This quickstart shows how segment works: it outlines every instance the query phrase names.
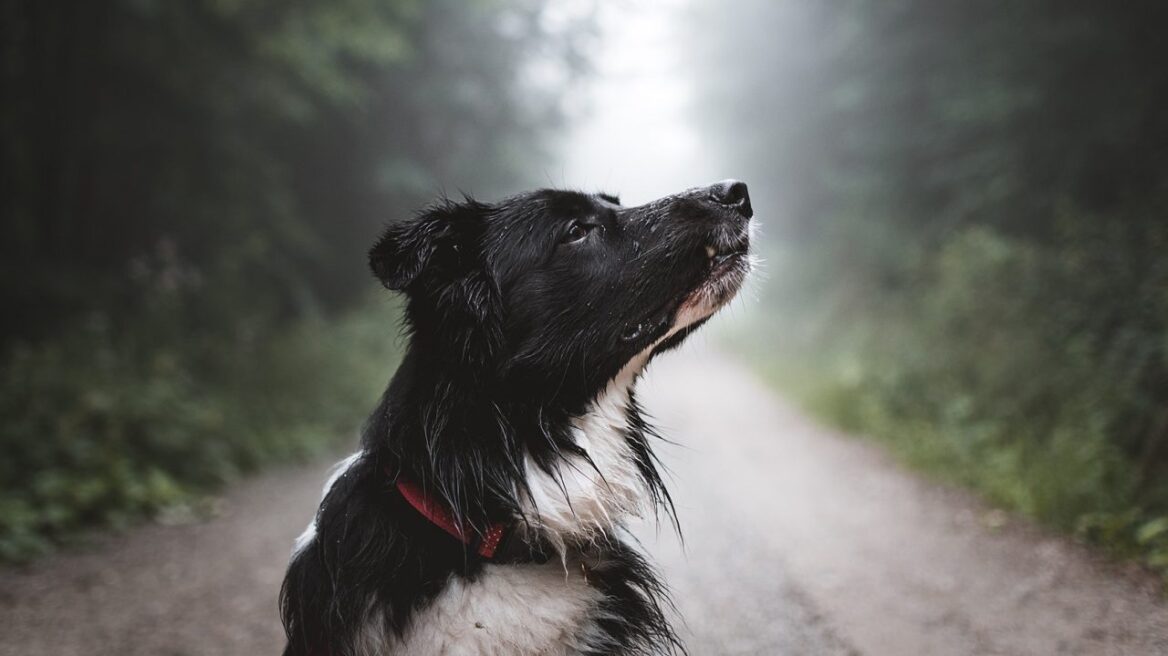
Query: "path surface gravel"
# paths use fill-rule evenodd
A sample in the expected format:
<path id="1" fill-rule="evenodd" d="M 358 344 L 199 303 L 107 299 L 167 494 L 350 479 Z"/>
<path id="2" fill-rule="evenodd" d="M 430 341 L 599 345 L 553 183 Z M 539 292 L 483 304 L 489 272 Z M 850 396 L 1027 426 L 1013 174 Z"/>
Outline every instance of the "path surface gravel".
<path id="1" fill-rule="evenodd" d="M 773 395 L 739 365 L 709 350 L 691 349 L 657 361 L 640 391 L 642 400 L 677 445 L 663 445 L 685 538 L 684 550 L 669 528 L 640 527 L 638 534 L 665 571 L 685 623 L 682 629 L 693 654 L 892 655 L 1168 655 L 1168 610 L 1153 579 L 1134 569 L 1109 564 L 1081 547 L 1012 519 L 999 527 L 1001 517 L 966 494 L 923 481 L 895 465 L 870 445 L 819 427 Z M 22 569 L 0 570 L 0 656 L 118 655 L 196 656 L 277 654 L 282 644 L 274 600 L 291 544 L 313 511 L 327 464 L 275 472 L 244 483 L 226 495 L 221 516 L 200 524 L 144 527 L 103 539 L 83 552 L 59 554 Z"/>

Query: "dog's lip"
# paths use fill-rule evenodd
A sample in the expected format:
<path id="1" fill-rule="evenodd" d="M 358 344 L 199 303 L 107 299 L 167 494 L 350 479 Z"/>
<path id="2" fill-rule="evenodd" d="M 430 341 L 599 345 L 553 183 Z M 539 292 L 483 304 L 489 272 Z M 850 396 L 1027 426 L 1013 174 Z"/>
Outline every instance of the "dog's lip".
<path id="1" fill-rule="evenodd" d="M 723 265 L 728 261 L 735 258 L 748 256 L 750 246 L 746 243 L 740 243 L 729 247 L 720 247 L 713 245 L 707 245 L 705 248 L 706 259 L 711 270 L 717 269 Z"/>
<path id="2" fill-rule="evenodd" d="M 672 299 L 657 311 L 649 314 L 656 317 L 660 313 L 664 316 L 671 316 L 679 306 L 683 304 L 695 294 L 722 279 L 733 275 L 736 270 L 744 275 L 745 271 L 738 263 L 750 260 L 750 243 L 747 238 L 729 245 L 721 246 L 710 244 L 703 247 L 701 254 L 707 265 L 705 272 L 693 286 Z M 662 330 L 666 327 L 668 323 L 661 323 Z"/>
<path id="3" fill-rule="evenodd" d="M 744 250 L 736 250 L 730 252 L 719 254 L 710 260 L 710 273 L 707 279 L 716 279 L 727 273 L 740 260 L 745 259 L 748 255 L 748 251 Z"/>

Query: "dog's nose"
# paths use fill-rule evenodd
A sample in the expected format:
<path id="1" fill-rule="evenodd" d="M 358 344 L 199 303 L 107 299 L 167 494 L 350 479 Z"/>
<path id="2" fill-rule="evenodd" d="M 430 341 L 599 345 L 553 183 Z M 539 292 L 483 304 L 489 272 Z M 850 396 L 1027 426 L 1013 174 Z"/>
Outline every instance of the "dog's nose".
<path id="1" fill-rule="evenodd" d="M 712 201 L 735 211 L 746 218 L 750 218 L 753 214 L 747 185 L 743 182 L 735 180 L 725 180 L 707 188 L 707 198 Z"/>

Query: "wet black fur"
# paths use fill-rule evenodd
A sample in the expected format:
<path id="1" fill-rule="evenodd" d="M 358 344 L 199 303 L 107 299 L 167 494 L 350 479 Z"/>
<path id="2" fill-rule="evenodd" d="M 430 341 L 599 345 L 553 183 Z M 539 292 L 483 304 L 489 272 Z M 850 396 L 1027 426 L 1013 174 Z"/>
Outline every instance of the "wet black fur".
<path id="1" fill-rule="evenodd" d="M 387 288 L 405 293 L 409 347 L 385 394 L 362 430 L 363 457 L 329 490 L 318 510 L 316 536 L 290 563 L 281 594 L 281 612 L 288 639 L 285 656 L 341 656 L 353 652 L 356 633 L 373 617 L 383 618 L 387 634 L 401 634 L 416 611 L 427 605 L 453 577 L 476 578 L 485 564 L 475 553 L 420 516 L 392 490 L 392 475 L 400 472 L 449 505 L 458 516 L 481 528 L 492 521 L 523 521 L 517 496 L 526 486 L 524 453 L 548 470 L 567 453 L 588 457 L 571 439 L 570 424 L 630 359 L 666 334 L 682 301 L 710 272 L 705 246 L 712 241 L 739 248 L 745 239 L 742 227 L 711 208 L 706 190 L 693 190 L 639 207 L 623 208 L 610 196 L 543 190 L 488 205 L 472 201 L 440 203 L 411 220 L 390 226 L 370 253 L 370 267 Z M 612 535 L 601 547 L 580 545 L 583 557 L 591 562 L 590 582 L 604 592 L 604 606 L 596 615 L 609 640 L 596 646 L 595 654 L 658 654 L 682 650 L 665 616 L 666 592 L 645 560 L 621 538 Z M 673 512 L 649 443 L 656 435 L 632 403 L 628 436 L 648 491 L 671 518 Z M 689 327 L 655 349 L 661 351 L 679 344 L 696 326 Z"/>

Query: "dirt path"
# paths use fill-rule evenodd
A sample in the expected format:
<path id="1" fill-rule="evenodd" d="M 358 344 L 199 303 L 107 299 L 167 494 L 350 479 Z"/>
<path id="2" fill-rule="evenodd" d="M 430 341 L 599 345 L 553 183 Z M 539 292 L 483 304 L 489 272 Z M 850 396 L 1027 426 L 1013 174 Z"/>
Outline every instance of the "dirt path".
<path id="1" fill-rule="evenodd" d="M 719 610 L 726 617 L 784 603 L 781 597 L 769 596 L 757 579 L 777 570 L 820 619 L 819 625 L 858 653 L 877 655 L 1168 655 L 1168 609 L 1149 577 L 1112 566 L 1075 545 L 1015 521 L 996 531 L 985 526 L 986 508 L 963 493 L 927 483 L 901 469 L 869 445 L 819 427 L 761 387 L 741 366 L 709 352 L 693 352 L 660 362 L 644 388 L 646 405 L 654 409 L 664 428 L 686 446 L 669 450 L 691 566 L 682 581 L 710 575 L 709 557 L 732 563 L 736 557 L 751 559 L 750 567 L 735 566 L 727 583 L 759 596 Z M 784 628 L 753 623 L 755 634 L 776 636 L 742 648 L 710 633 L 708 653 L 772 654 Z M 703 601 L 686 600 L 690 618 L 700 617 Z"/>
<path id="2" fill-rule="evenodd" d="M 739 366 L 709 352 L 693 349 L 657 362 L 641 391 L 646 405 L 680 445 L 665 448 L 686 540 L 684 553 L 670 532 L 641 529 L 642 539 L 664 568 L 687 624 L 683 630 L 694 654 L 862 654 L 906 656 L 932 654 L 1168 654 L 1168 609 L 1146 576 L 1106 564 L 1074 545 L 1015 522 L 995 531 L 984 527 L 985 509 L 966 495 L 918 481 L 868 446 L 818 427 L 775 398 Z M 201 525 L 148 527 L 107 539 L 83 553 L 58 555 L 23 571 L 0 571 L 0 654 L 30 656 L 273 654 L 281 644 L 274 599 L 291 542 L 310 516 L 325 465 L 273 473 L 239 486 L 227 496 L 223 516 Z"/>
<path id="3" fill-rule="evenodd" d="M 317 501 L 325 467 L 319 466 L 273 473 L 245 483 L 227 496 L 221 517 L 204 524 L 180 526 L 149 526 L 104 541 L 82 554 L 67 554 L 41 561 L 28 572 L 0 572 L 0 654 L 7 656 L 166 656 L 279 654 L 282 634 L 276 611 L 276 595 L 295 534 L 302 529 Z"/>

